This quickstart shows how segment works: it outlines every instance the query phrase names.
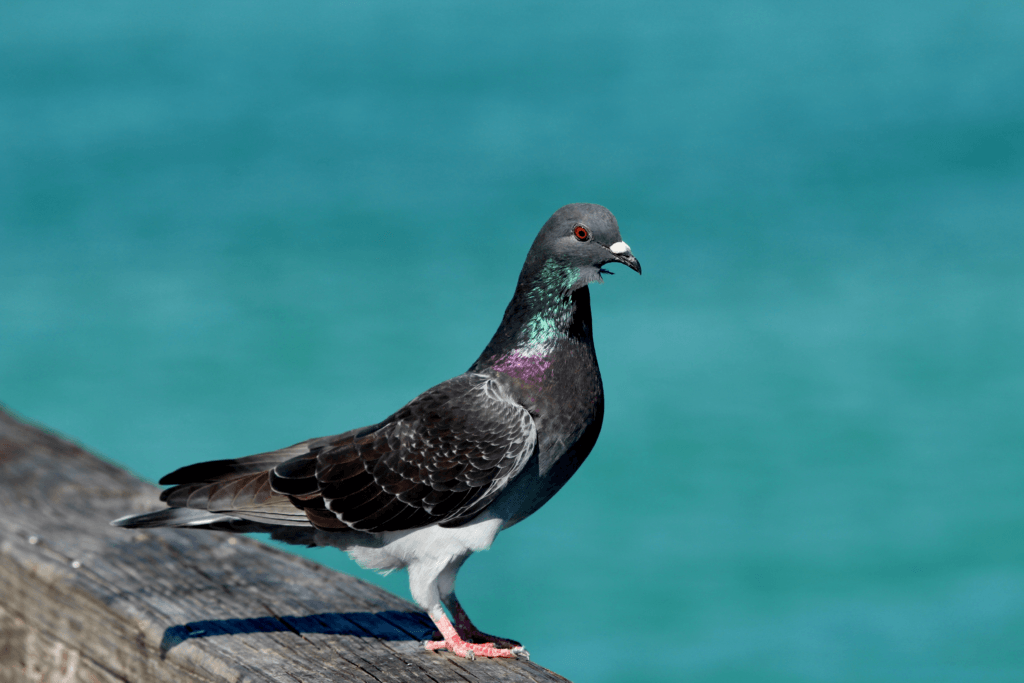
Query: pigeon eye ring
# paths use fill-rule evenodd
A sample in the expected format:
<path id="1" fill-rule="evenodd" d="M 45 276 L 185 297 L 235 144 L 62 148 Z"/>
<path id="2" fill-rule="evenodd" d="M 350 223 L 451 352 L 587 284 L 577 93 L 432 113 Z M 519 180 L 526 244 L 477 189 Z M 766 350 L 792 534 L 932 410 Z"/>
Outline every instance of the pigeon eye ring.
<path id="1" fill-rule="evenodd" d="M 582 241 L 587 241 L 590 236 L 589 232 L 585 226 L 581 225 L 578 225 L 573 228 L 573 233 L 577 240 Z"/>

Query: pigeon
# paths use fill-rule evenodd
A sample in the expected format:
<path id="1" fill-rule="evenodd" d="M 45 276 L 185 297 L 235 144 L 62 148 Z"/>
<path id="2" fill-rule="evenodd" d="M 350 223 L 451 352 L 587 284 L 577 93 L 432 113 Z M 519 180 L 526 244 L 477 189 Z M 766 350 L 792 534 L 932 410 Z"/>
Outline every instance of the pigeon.
<path id="1" fill-rule="evenodd" d="M 167 509 L 115 519 L 112 525 L 129 528 L 178 527 L 265 534 L 289 543 L 341 548 L 363 567 L 381 571 L 407 568 L 412 597 L 434 622 L 440 636 L 424 643 L 427 650 L 445 649 L 464 658 L 529 656 L 520 642 L 483 633 L 474 625 L 455 596 L 456 574 L 471 553 L 489 548 L 499 532 L 527 518 L 553 496 L 579 468 L 594 446 L 604 419 L 603 388 L 593 342 L 589 284 L 602 282 L 605 264 L 621 263 L 640 274 L 641 266 L 621 237 L 615 216 L 601 205 L 579 203 L 563 206 L 543 225 L 528 253 L 514 293 L 496 333 L 468 371 L 427 390 L 381 422 L 333 436 L 311 439 L 283 449 L 240 458 L 197 463 L 174 471 L 160 480 Z"/>

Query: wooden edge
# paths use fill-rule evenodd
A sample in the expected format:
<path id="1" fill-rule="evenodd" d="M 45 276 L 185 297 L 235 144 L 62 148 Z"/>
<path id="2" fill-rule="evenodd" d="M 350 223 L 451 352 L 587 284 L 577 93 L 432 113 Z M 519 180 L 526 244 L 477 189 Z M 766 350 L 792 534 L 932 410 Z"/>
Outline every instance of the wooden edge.
<path id="1" fill-rule="evenodd" d="M 300 681 L 313 683 L 341 680 L 380 682 L 563 681 L 567 680 L 533 663 L 521 660 L 465 660 L 446 653 L 427 653 L 420 642 L 433 632 L 429 619 L 412 604 L 363 581 L 278 550 L 250 538 L 222 533 L 170 529 L 132 530 L 111 527 L 108 521 L 125 514 L 160 508 L 158 489 L 65 439 L 20 420 L 0 407 L 0 628 L 0 668 L 2 681 Z"/>

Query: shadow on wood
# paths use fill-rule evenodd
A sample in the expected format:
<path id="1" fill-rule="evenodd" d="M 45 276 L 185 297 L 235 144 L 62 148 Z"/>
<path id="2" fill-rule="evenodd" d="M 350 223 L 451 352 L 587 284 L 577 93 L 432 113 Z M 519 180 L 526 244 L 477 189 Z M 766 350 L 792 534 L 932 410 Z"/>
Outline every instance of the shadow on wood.
<path id="1" fill-rule="evenodd" d="M 422 641 L 431 637 L 436 628 L 426 615 L 394 611 L 385 611 L 380 613 L 360 612 L 343 614 L 339 613 L 329 613 L 301 616 L 294 615 L 243 619 L 207 620 L 169 627 L 165 631 L 160 647 L 162 657 L 168 650 L 190 638 L 202 638 L 246 633 L 291 632 L 297 635 L 310 634 L 339 635 L 374 638 L 391 641 Z"/>
<path id="2" fill-rule="evenodd" d="M 517 660 L 463 660 L 447 653 L 426 653 L 421 642 L 434 628 L 415 606 L 372 585 L 243 537 L 223 533 L 166 529 L 128 530 L 109 526 L 109 521 L 124 514 L 159 509 L 159 490 L 69 442 L 19 421 L 0 409 L 0 614 L 0 683 L 27 681 L 300 681 L 314 683 L 338 680 L 372 682 L 566 681 L 536 664 Z"/>

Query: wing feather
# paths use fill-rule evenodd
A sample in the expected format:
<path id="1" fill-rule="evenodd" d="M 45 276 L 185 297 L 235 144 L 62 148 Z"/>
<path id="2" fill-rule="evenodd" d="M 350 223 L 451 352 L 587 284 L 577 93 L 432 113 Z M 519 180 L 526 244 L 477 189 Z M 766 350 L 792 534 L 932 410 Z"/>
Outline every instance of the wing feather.
<path id="1" fill-rule="evenodd" d="M 316 478 L 327 508 L 354 529 L 369 531 L 401 530 L 436 523 L 457 525 L 480 513 L 521 470 L 536 448 L 536 428 L 527 410 L 513 401 L 496 380 L 484 375 L 466 374 L 432 388 L 369 432 L 363 429 L 358 437 L 338 442 L 318 453 Z M 406 505 L 405 510 L 391 504 L 394 499 Z"/>
<path id="2" fill-rule="evenodd" d="M 284 449 L 239 459 L 200 463 L 176 470 L 160 481 L 173 486 L 160 495 L 170 506 L 205 510 L 255 522 L 336 530 L 351 529 L 374 532 L 410 529 L 436 523 L 454 527 L 477 516 L 523 468 L 536 449 L 537 433 L 530 413 L 514 401 L 493 377 L 467 373 L 428 390 L 383 422 L 332 437 L 309 440 Z"/>

